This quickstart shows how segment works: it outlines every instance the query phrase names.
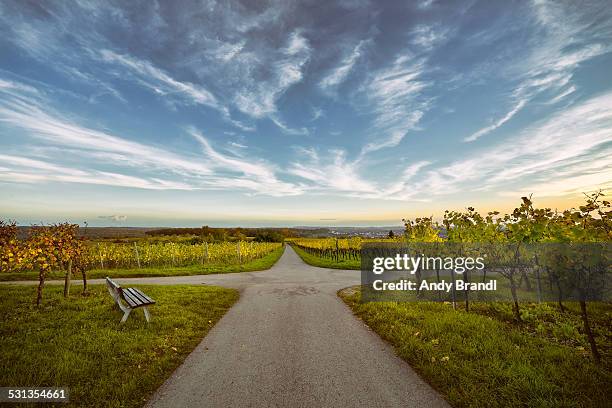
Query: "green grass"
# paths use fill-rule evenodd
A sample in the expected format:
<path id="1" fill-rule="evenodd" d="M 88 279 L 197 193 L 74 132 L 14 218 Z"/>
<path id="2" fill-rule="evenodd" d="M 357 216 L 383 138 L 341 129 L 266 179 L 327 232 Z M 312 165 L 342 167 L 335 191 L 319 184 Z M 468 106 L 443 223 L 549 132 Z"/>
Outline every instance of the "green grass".
<path id="1" fill-rule="evenodd" d="M 182 267 L 155 267 L 124 269 L 93 269 L 87 272 L 87 279 L 103 278 L 108 276 L 116 278 L 139 277 L 153 277 L 174 276 L 199 275 L 267 270 L 273 266 L 281 256 L 285 248 L 281 247 L 260 258 L 245 263 L 241 265 L 235 264 L 214 264 L 194 265 Z M 0 281 L 38 280 L 38 273 L 34 271 L 22 272 L 0 273 Z M 49 273 L 47 279 L 52 280 L 64 279 L 65 273 L 62 271 L 54 271 Z M 75 275 L 72 279 L 80 279 L 81 275 Z"/>
<path id="2" fill-rule="evenodd" d="M 292 247 L 296 253 L 300 256 L 303 261 L 308 264 L 313 266 L 325 268 L 340 269 L 349 269 L 358 270 L 361 268 L 361 264 L 360 260 L 341 260 L 337 262 L 333 259 L 320 257 L 313 255 L 309 254 L 303 250 L 293 245 Z"/>
<path id="3" fill-rule="evenodd" d="M 152 320 L 148 326 L 141 310 L 134 311 L 124 325 L 119 324 L 122 314 L 115 306 L 105 287 L 101 285 L 92 285 L 89 296 L 74 294 L 68 299 L 63 299 L 61 287 L 46 287 L 43 307 L 37 308 L 33 305 L 36 287 L 12 286 L 0 286 L 0 386 L 67 387 L 70 391 L 70 406 L 115 407 L 139 407 L 164 382 L 238 298 L 237 290 L 208 286 L 137 286 L 158 302 L 150 308 Z"/>
<path id="4" fill-rule="evenodd" d="M 612 356 L 610 351 L 612 304 L 589 305 L 593 326 L 598 334 L 597 341 L 602 349 L 604 361 L 600 367 L 593 363 L 585 336 L 580 331 L 582 327 L 577 306 L 570 304 L 570 311 L 562 314 L 552 305 L 524 304 L 524 324 L 513 323 L 510 305 L 505 303 L 473 304 L 471 313 L 460 310 L 454 312 L 450 304 L 427 302 L 380 302 L 360 303 L 360 288 L 350 288 L 339 292 L 340 296 L 365 323 L 394 346 L 398 354 L 410 364 L 422 377 L 443 394 L 452 405 L 458 407 L 503 407 L 512 406 L 549 407 L 597 407 L 610 406 L 609 392 L 612 387 Z"/>

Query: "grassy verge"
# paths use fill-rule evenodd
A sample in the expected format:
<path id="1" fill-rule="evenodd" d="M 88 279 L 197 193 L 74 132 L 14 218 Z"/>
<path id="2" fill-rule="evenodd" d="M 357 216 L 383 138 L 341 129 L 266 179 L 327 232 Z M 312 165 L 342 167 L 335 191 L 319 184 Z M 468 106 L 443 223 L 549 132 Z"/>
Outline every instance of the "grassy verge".
<path id="1" fill-rule="evenodd" d="M 200 275 L 224 273 L 230 273 L 265 270 L 273 266 L 282 255 L 285 248 L 281 247 L 260 258 L 245 263 L 241 265 L 235 264 L 214 264 L 194 265 L 182 267 L 154 267 L 123 269 L 93 269 L 87 272 L 87 279 L 103 278 L 107 276 L 116 278 L 139 277 L 185 276 L 186 275 Z M 0 281 L 38 280 L 38 273 L 34 271 L 26 272 L 0 273 Z M 65 273 L 61 271 L 53 271 L 47 277 L 51 280 L 64 279 Z M 72 278 L 75 279 L 80 279 L 80 274 Z"/>
<path id="2" fill-rule="evenodd" d="M 365 323 L 396 348 L 398 354 L 404 359 L 455 407 L 496 407 L 519 406 L 560 407 L 596 407 L 609 406 L 609 391 L 612 387 L 610 341 L 611 335 L 609 322 L 612 315 L 612 304 L 591 305 L 592 323 L 598 335 L 597 341 L 602 347 L 604 362 L 602 366 L 595 365 L 590 356 L 586 338 L 579 331 L 581 326 L 578 308 L 572 304 L 570 312 L 560 313 L 553 305 L 524 305 L 526 322 L 520 325 L 513 323 L 510 304 L 473 304 L 473 312 L 454 311 L 449 304 L 428 302 L 411 302 L 407 303 L 385 302 L 360 303 L 360 288 L 350 288 L 339 292 L 340 296 Z"/>
<path id="3" fill-rule="evenodd" d="M 66 301 L 61 295 L 61 287 L 46 287 L 43 307 L 37 308 L 32 304 L 36 288 L 21 286 L 0 286 L 0 314 L 3 318 L 0 322 L 0 386 L 47 386 L 68 387 L 70 391 L 70 406 L 125 407 L 141 407 L 146 398 L 161 385 L 238 298 L 238 291 L 218 287 L 204 286 L 138 286 L 146 293 L 156 300 L 157 304 L 151 307 L 152 321 L 148 326 L 141 310 L 134 311 L 125 324 L 118 324 L 122 314 L 117 308 L 103 285 L 91 286 L 89 297 L 74 295 Z"/>
<path id="4" fill-rule="evenodd" d="M 301 258 L 304 262 L 310 265 L 318 267 L 336 269 L 347 269 L 360 270 L 361 264 L 359 260 L 341 260 L 337 262 L 334 260 L 327 258 L 320 257 L 309 254 L 303 250 L 295 246 L 291 246 L 294 250 Z"/>

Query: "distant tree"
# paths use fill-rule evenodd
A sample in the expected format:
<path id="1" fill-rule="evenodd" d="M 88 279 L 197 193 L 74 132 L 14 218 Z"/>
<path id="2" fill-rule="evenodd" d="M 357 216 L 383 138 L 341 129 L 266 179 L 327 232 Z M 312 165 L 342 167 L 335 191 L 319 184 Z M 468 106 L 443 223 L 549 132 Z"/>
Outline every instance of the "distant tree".
<path id="1" fill-rule="evenodd" d="M 278 232 L 274 231 L 263 231 L 257 233 L 254 239 L 255 242 L 283 242 L 284 238 L 282 234 Z"/>
<path id="2" fill-rule="evenodd" d="M 237 241 L 244 241 L 248 238 L 247 237 L 244 233 L 239 230 L 238 230 L 232 234 L 233 238 Z"/>
<path id="3" fill-rule="evenodd" d="M 392 231 L 394 230 L 390 230 L 388 234 L 389 239 L 390 238 L 394 238 L 395 236 L 394 232 Z"/>
<path id="4" fill-rule="evenodd" d="M 228 240 L 228 235 L 226 230 L 222 228 L 214 228 L 216 229 L 212 229 L 212 233 L 213 237 L 216 242 L 223 242 Z"/>
<path id="5" fill-rule="evenodd" d="M 187 242 L 192 245 L 201 244 L 205 241 L 204 240 L 201 236 L 190 237 L 186 242 Z"/>

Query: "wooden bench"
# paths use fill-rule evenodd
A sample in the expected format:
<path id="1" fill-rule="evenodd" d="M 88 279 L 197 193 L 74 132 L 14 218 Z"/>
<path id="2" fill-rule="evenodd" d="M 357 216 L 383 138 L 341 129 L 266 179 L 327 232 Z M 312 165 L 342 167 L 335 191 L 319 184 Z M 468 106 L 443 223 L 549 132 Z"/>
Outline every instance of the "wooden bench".
<path id="1" fill-rule="evenodd" d="M 150 314 L 147 308 L 150 305 L 155 304 L 155 301 L 138 289 L 132 288 L 123 288 L 118 284 L 108 277 L 106 277 L 106 282 L 108 290 L 118 306 L 124 313 L 121 323 L 124 323 L 130 315 L 131 311 L 142 306 L 147 323 L 150 322 Z"/>

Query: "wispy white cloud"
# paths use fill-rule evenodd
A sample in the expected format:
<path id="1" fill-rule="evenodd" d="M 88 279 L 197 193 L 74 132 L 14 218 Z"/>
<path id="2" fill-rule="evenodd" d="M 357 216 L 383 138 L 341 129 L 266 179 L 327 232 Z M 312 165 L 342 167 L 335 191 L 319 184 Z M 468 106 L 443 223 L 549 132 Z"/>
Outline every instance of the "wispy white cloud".
<path id="1" fill-rule="evenodd" d="M 0 170 L 0 181 L 11 183 L 32 183 L 51 182 L 108 185 L 118 187 L 123 187 L 154 190 L 192 190 L 196 188 L 185 183 L 154 178 L 149 179 L 110 172 L 85 170 L 56 165 L 52 163 L 20 156 L 0 155 L 0 161 L 10 166 Z"/>
<path id="2" fill-rule="evenodd" d="M 301 160 L 293 162 L 288 169 L 288 173 L 301 178 L 309 182 L 304 188 L 311 192 L 319 192 L 363 199 L 392 200 L 409 200 L 422 201 L 426 199 L 416 191 L 412 191 L 412 185 L 416 184 L 415 177 L 422 172 L 425 167 L 430 166 L 433 162 L 423 160 L 412 163 L 405 167 L 392 182 L 388 183 L 381 180 L 369 180 L 362 175 L 367 173 L 367 168 L 361 160 L 348 161 L 346 152 L 342 150 L 330 150 L 322 158 L 315 148 L 297 148 Z"/>
<path id="3" fill-rule="evenodd" d="M 372 108 L 371 113 L 376 116 L 373 122 L 376 132 L 379 136 L 378 140 L 367 143 L 361 151 L 361 156 L 384 148 L 397 146 L 403 139 L 408 131 L 415 129 L 428 107 L 429 102 L 422 97 L 423 90 L 431 84 L 421 77 L 425 71 L 425 61 L 421 59 L 414 60 L 410 55 L 401 55 L 394 60 L 391 66 L 376 72 L 372 75 L 365 89 Z"/>
<path id="4" fill-rule="evenodd" d="M 362 40 L 354 47 L 350 54 L 343 59 L 339 65 L 335 67 L 320 81 L 319 85 L 324 91 L 331 92 L 339 85 L 345 81 L 362 55 L 363 53 L 363 49 L 370 40 Z"/>
<path id="5" fill-rule="evenodd" d="M 424 58 L 416 58 L 404 52 L 395 58 L 392 63 L 376 71 L 367 77 L 366 82 L 360 91 L 367 101 L 365 110 L 373 116 L 372 131 L 378 138 L 365 144 L 354 160 L 348 160 L 346 151 L 341 149 L 333 149 L 321 158 L 315 149 L 302 149 L 301 154 L 307 160 L 299 160 L 291 164 L 288 172 L 311 182 L 310 189 L 332 191 L 337 193 L 364 198 L 377 198 L 387 199 L 394 196 L 403 189 L 408 180 L 429 162 L 420 162 L 408 167 L 399 181 L 387 186 L 380 182 L 370 181 L 362 177 L 366 170 L 366 154 L 386 148 L 397 146 L 409 131 L 415 129 L 429 106 L 429 101 L 424 98 L 422 93 L 430 84 L 422 78 L 426 68 Z M 356 49 L 339 69 L 333 72 L 324 85 L 331 87 L 335 86 L 343 80 L 359 56 Z"/>
<path id="6" fill-rule="evenodd" d="M 57 114 L 45 112 L 43 106 L 29 102 L 9 99 L 0 103 L 0 123 L 4 123 L 23 130 L 32 137 L 52 145 L 62 145 L 83 150 L 84 154 L 96 153 L 117 161 L 122 160 L 123 164 L 130 164 L 134 166 L 146 166 L 150 168 L 161 167 L 203 175 L 211 172 L 209 167 L 196 161 L 188 160 L 161 148 L 154 147 L 122 138 L 100 131 L 84 127 L 62 118 Z"/>
<path id="7" fill-rule="evenodd" d="M 583 158 L 569 163 L 566 167 L 555 169 L 554 178 L 543 181 L 542 180 L 531 183 L 527 183 L 518 189 L 509 190 L 500 192 L 499 195 L 505 197 L 515 197 L 524 196 L 534 192 L 540 197 L 553 197 L 576 196 L 601 190 L 608 191 L 612 189 L 612 159 L 609 150 L 602 153 L 592 155 L 587 161 Z"/>
<path id="8" fill-rule="evenodd" d="M 500 128 L 529 103 L 536 103 L 536 96 L 546 104 L 556 104 L 576 91 L 577 87 L 572 81 L 575 71 L 586 61 L 612 51 L 611 43 L 600 39 L 612 37 L 612 23 L 609 18 L 596 19 L 597 13 L 610 14 L 607 10 L 598 8 L 602 5 L 593 4 L 589 7 L 582 7 L 575 3 L 571 3 L 542 0 L 529 2 L 527 9 L 531 14 L 523 23 L 527 24 L 524 31 L 531 30 L 531 38 L 525 42 L 503 72 L 518 79 L 518 84 L 511 93 L 510 99 L 507 103 L 513 107 L 507 114 L 490 125 L 483 128 L 466 137 L 463 141 L 472 142 Z M 496 27 L 484 38 L 497 39 L 496 35 L 500 30 Z"/>
<path id="9" fill-rule="evenodd" d="M 282 131 L 286 134 L 293 135 L 306 135 L 309 133 L 308 129 L 304 127 L 300 128 L 291 128 L 275 114 L 270 116 L 270 120 Z"/>
<path id="10" fill-rule="evenodd" d="M 123 222 L 127 221 L 128 218 L 127 215 L 118 215 L 114 214 L 116 215 L 100 216 L 98 216 L 98 218 L 103 219 L 105 219 L 117 222 Z"/>
<path id="11" fill-rule="evenodd" d="M 303 70 L 310 57 L 311 49 L 307 40 L 300 31 L 294 31 L 286 41 L 286 46 L 279 50 L 277 55 L 270 56 L 270 74 L 266 80 L 246 76 L 239 85 L 234 97 L 233 102 L 240 111 L 255 118 L 271 117 L 277 114 L 277 101 L 289 88 L 303 80 Z"/>
<path id="12" fill-rule="evenodd" d="M 247 146 L 243 144 L 235 142 L 229 142 L 229 145 L 236 148 L 245 149 L 247 148 Z"/>
<path id="13" fill-rule="evenodd" d="M 125 103 L 125 99 L 118 89 L 99 76 L 85 71 L 82 67 L 83 63 L 86 59 L 85 44 L 90 41 L 101 40 L 89 24 L 87 33 L 76 36 L 72 35 L 80 24 L 86 24 L 86 19 L 79 15 L 80 8 L 83 4 L 70 6 L 61 4 L 52 5 L 48 3 L 36 5 L 37 11 L 49 19 L 43 18 L 30 19 L 29 12 L 18 13 L 9 5 L 4 9 L 0 9 L 0 25 L 6 29 L 6 40 L 11 42 L 23 52 L 54 70 L 70 81 L 78 83 L 90 95 L 85 99 L 95 104 L 102 95 L 109 95 L 118 100 Z M 103 5 L 87 16 L 103 16 L 99 12 Z M 67 39 L 71 47 L 66 46 Z M 58 10 L 52 10 L 59 5 Z M 105 5 L 111 10 L 111 5 Z"/>
<path id="14" fill-rule="evenodd" d="M 568 96 L 572 94 L 577 90 L 576 86 L 572 85 L 567 88 L 563 90 L 557 95 L 550 100 L 549 99 L 548 104 L 555 104 L 566 98 Z"/>
<path id="15" fill-rule="evenodd" d="M 421 9 L 429 9 L 434 4 L 435 0 L 422 0 L 417 3 L 417 7 Z"/>
<path id="16" fill-rule="evenodd" d="M 288 40 L 285 48 L 281 50 L 281 57 L 272 63 L 272 77 L 266 81 L 255 81 L 246 84 L 248 87 L 240 89 L 234 98 L 234 103 L 239 110 L 247 114 L 256 118 L 260 118 L 276 114 L 277 110 L 276 103 L 277 99 L 281 96 L 292 86 L 301 81 L 303 77 L 302 69 L 310 57 L 310 48 L 307 41 L 300 32 L 295 31 L 291 34 Z"/>
<path id="17" fill-rule="evenodd" d="M 316 108 L 313 108 L 313 113 L 311 121 L 315 121 L 324 116 L 324 112 L 323 109 L 314 107 Z"/>
<path id="18" fill-rule="evenodd" d="M 54 181 L 99 184 L 150 189 L 211 189 L 236 188 L 256 193 L 276 196 L 300 194 L 299 186 L 280 181 L 276 176 L 274 167 L 254 158 L 247 159 L 227 156 L 219 152 L 193 128 L 188 131 L 203 147 L 204 156 L 186 155 L 171 152 L 166 149 L 130 140 L 102 131 L 93 129 L 74 123 L 46 106 L 43 100 L 24 99 L 5 93 L 8 97 L 0 100 L 0 123 L 23 131 L 27 136 L 49 146 L 64 148 L 54 151 L 59 155 L 68 150 L 74 151 L 71 157 L 88 160 L 78 162 L 78 167 L 67 167 L 23 156 L 0 155 L 0 162 L 9 170 L 3 172 L 3 179 L 15 178 L 24 182 Z M 132 172 L 145 173 L 147 177 L 121 174 L 127 168 Z M 117 171 L 97 170 L 96 166 L 113 166 Z M 181 181 L 169 180 L 159 175 L 180 177 Z M 12 91 L 19 88 L 13 85 L 7 88 Z M 7 86 L 0 87 L 0 95 Z"/>
<path id="19" fill-rule="evenodd" d="M 191 127 L 186 130 L 192 137 L 200 143 L 204 154 L 215 169 L 222 172 L 225 179 L 235 179 L 232 183 L 256 183 L 258 186 L 257 192 L 275 196 L 296 195 L 302 192 L 300 188 L 292 184 L 280 181 L 275 174 L 275 169 L 268 164 L 262 161 L 248 161 L 241 157 L 226 155 L 214 149 L 206 138 L 196 129 Z M 243 176 L 235 176 L 236 172 Z"/>
<path id="20" fill-rule="evenodd" d="M 510 120 L 526 105 L 528 101 L 526 99 L 522 99 L 505 115 L 494 123 L 479 130 L 464 139 L 465 142 L 472 142 L 489 133 L 495 130 L 503 125 Z"/>
<path id="21" fill-rule="evenodd" d="M 105 49 L 100 51 L 100 56 L 103 61 L 109 63 L 119 64 L 129 69 L 133 74 L 137 75 L 138 81 L 158 94 L 163 96 L 180 94 L 190 102 L 212 107 L 216 109 L 223 109 L 213 94 L 201 86 L 186 82 L 179 81 L 171 77 L 166 73 L 149 62 L 137 59 L 131 56 L 118 54 L 110 50 Z"/>
<path id="22" fill-rule="evenodd" d="M 23 96 L 24 93 L 35 95 L 39 94 L 38 90 L 35 88 L 26 84 L 0 78 L 0 88 L 3 92 L 8 93 L 14 96 Z M 14 93 L 17 92 L 17 94 Z"/>
<path id="23" fill-rule="evenodd" d="M 440 195 L 456 193 L 465 189 L 472 189 L 476 186 L 483 190 L 493 191 L 502 188 L 509 191 L 513 183 L 526 186 L 550 183 L 555 186 L 556 193 L 549 188 L 545 189 L 549 195 L 563 195 L 565 190 L 557 188 L 563 184 L 560 180 L 579 180 L 582 175 L 578 167 L 594 159 L 602 165 L 596 175 L 590 178 L 599 180 L 605 184 L 607 179 L 612 179 L 612 150 L 610 132 L 612 125 L 612 93 L 607 93 L 588 100 L 571 108 L 558 112 L 539 124 L 528 127 L 517 137 L 501 142 L 496 146 L 487 150 L 476 152 L 471 156 L 442 167 L 428 171 L 425 178 L 411 186 L 411 193 Z M 563 173 L 569 167 L 575 168 L 572 174 Z"/>
<path id="24" fill-rule="evenodd" d="M 35 159 L 19 156 L 0 154 L 0 162 L 1 162 L 12 167 L 23 168 L 59 173 L 71 175 L 86 175 L 86 172 L 58 165 Z M 5 168 L 7 172 L 11 169 Z"/>
<path id="25" fill-rule="evenodd" d="M 529 54 L 523 61 L 518 62 L 517 68 L 525 72 L 531 78 L 544 76 L 556 73 L 571 74 L 575 68 L 583 62 L 612 50 L 612 46 L 607 39 L 612 35 L 612 25 L 610 9 L 604 3 L 592 3 L 587 6 L 572 2 L 561 2 L 545 0 L 535 0 L 530 3 L 530 11 L 537 29 L 535 38 Z"/>
<path id="26" fill-rule="evenodd" d="M 398 180 L 398 181 L 383 189 L 378 198 L 396 199 L 401 198 L 414 197 L 414 195 L 410 195 L 409 191 L 410 189 L 410 185 L 414 180 L 415 176 L 424 168 L 432 164 L 432 162 L 423 160 L 409 165 L 404 170 Z"/>
<path id="27" fill-rule="evenodd" d="M 357 163 L 348 161 L 345 152 L 341 150 L 333 150 L 329 152 L 327 157 L 321 159 L 318 152 L 312 148 L 308 149 L 300 148 L 299 152 L 304 160 L 293 162 L 288 170 L 288 173 L 309 181 L 311 190 L 325 191 L 335 193 L 347 193 L 350 195 L 357 193 L 372 193 L 376 191 L 376 185 L 363 179 L 359 173 L 360 169 Z"/>
<path id="28" fill-rule="evenodd" d="M 412 39 L 412 43 L 426 50 L 430 50 L 444 41 L 447 37 L 448 33 L 448 29 L 442 29 L 441 27 L 421 24 L 417 26 L 412 30 L 411 35 Z"/>
<path id="29" fill-rule="evenodd" d="M 211 57 L 224 63 L 227 63 L 233 60 L 245 47 L 246 41 L 243 40 L 236 43 L 230 43 L 220 42 L 219 45 L 211 50 Z"/>

